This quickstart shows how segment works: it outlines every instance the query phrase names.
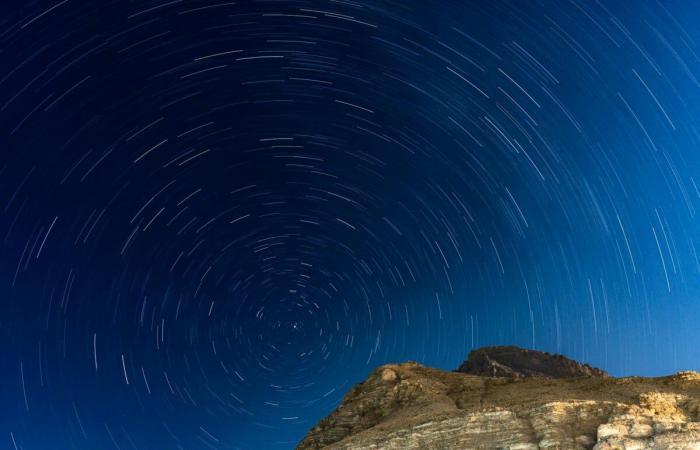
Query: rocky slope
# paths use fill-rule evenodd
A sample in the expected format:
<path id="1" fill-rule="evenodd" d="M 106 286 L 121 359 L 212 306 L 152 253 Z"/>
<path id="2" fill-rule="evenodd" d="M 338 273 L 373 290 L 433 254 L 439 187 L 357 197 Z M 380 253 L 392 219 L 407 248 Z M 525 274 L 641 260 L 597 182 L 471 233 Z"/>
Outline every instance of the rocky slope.
<path id="1" fill-rule="evenodd" d="M 498 347 L 474 352 L 458 370 L 479 373 L 447 372 L 422 366 L 413 362 L 379 367 L 362 383 L 354 387 L 335 411 L 313 428 L 299 445 L 297 449 L 510 449 L 514 450 L 561 449 L 629 450 L 634 449 L 700 449 L 700 374 L 691 371 L 660 378 L 611 378 L 601 371 L 555 355 L 526 351 L 512 347 Z M 525 361 L 536 361 L 529 366 Z"/>

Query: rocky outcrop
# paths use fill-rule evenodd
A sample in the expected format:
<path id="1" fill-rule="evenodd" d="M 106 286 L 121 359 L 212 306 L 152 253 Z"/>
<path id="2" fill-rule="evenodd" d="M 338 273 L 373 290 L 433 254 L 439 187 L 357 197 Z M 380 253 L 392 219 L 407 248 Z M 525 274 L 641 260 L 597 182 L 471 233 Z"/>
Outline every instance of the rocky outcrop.
<path id="1" fill-rule="evenodd" d="M 562 449 L 626 450 L 633 449 L 700 449 L 700 373 L 689 372 L 658 378 L 588 376 L 555 378 L 547 371 L 544 376 L 490 377 L 437 370 L 414 363 L 380 366 L 362 383 L 354 387 L 335 411 L 313 428 L 299 445 L 297 449 L 509 449 L 513 450 Z"/>
<path id="2" fill-rule="evenodd" d="M 610 377 L 605 371 L 572 360 L 561 355 L 532 350 L 528 350 L 513 346 L 499 346 L 479 349 L 471 352 L 467 360 L 456 371 L 474 375 L 487 376 L 522 378 L 532 376 L 536 376 L 548 378 L 599 377 Z"/>

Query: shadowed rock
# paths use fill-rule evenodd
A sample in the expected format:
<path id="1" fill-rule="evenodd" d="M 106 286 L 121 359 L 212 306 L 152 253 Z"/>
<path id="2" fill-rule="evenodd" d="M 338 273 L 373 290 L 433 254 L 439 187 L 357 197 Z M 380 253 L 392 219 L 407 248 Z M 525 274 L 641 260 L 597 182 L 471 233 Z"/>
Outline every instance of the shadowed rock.
<path id="1" fill-rule="evenodd" d="M 523 378 L 532 376 L 550 378 L 600 377 L 605 378 L 610 376 L 604 371 L 575 361 L 560 355 L 540 351 L 523 349 L 515 346 L 499 346 L 495 347 L 487 347 L 472 351 L 467 360 L 456 370 L 459 372 L 488 377 L 502 377 Z"/>

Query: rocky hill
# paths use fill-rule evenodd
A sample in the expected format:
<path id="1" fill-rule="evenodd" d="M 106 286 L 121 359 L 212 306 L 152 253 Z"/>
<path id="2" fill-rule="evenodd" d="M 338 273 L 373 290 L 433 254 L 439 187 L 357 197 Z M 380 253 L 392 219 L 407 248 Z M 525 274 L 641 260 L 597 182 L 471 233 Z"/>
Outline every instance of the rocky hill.
<path id="1" fill-rule="evenodd" d="M 364 381 L 351 390 L 337 409 L 313 428 L 299 445 L 298 449 L 509 449 L 515 450 L 562 449 L 626 450 L 633 449 L 700 449 L 700 374 L 691 371 L 658 378 L 612 378 L 602 371 L 560 356 L 509 347 L 493 347 L 472 352 L 469 359 L 456 372 L 447 372 L 422 366 L 413 362 L 380 366 Z"/>

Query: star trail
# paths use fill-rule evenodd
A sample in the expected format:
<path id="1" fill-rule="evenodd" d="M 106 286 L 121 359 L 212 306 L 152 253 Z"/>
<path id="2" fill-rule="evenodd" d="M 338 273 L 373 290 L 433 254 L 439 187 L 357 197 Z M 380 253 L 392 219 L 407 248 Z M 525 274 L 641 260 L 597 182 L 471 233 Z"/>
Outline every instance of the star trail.
<path id="1" fill-rule="evenodd" d="M 117 1 L 35 0 L 2 3 L 0 20 L 0 447 L 12 449 L 291 449 L 317 421 L 335 408 L 345 393 L 379 364 L 409 360 L 454 370 L 472 348 L 493 344 L 513 344 L 562 353 L 619 374 L 655 375 L 700 368 L 700 256 L 700 81 L 700 8 L 691 2 L 372 0 Z"/>

